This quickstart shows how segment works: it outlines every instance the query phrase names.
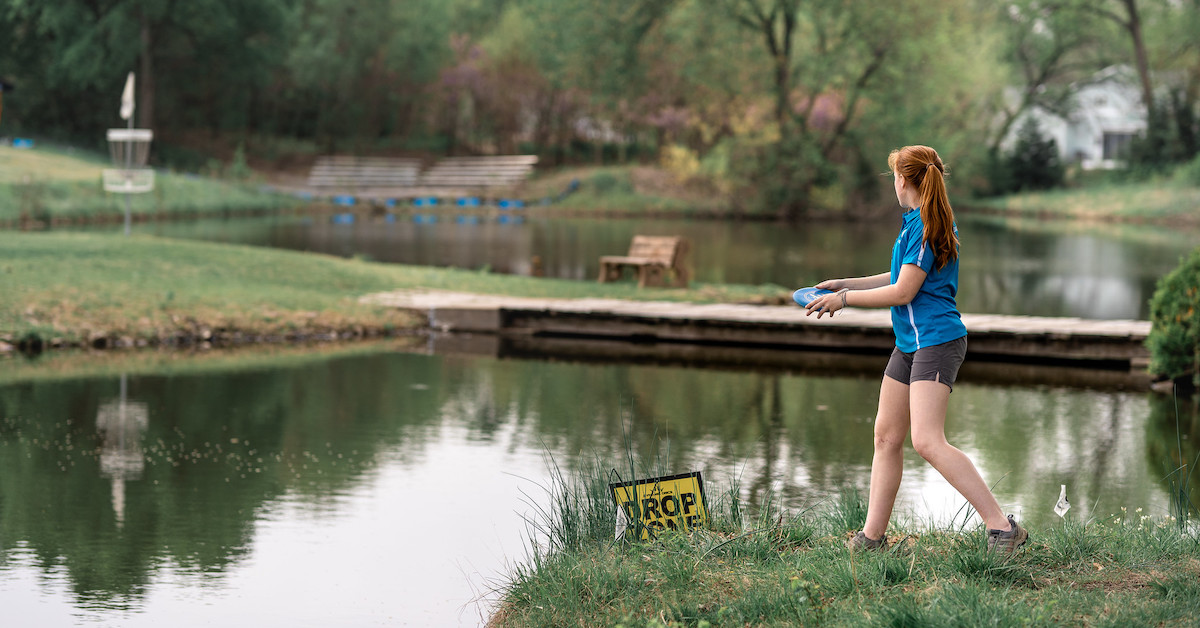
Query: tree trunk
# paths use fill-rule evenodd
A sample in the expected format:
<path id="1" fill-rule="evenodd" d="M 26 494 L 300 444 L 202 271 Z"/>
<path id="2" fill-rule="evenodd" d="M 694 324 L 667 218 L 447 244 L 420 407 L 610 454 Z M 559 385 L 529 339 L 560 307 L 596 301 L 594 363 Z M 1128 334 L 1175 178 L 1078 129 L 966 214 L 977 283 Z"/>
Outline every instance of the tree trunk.
<path id="1" fill-rule="evenodd" d="M 774 67 L 776 96 L 775 111 L 776 120 L 780 128 L 781 134 L 787 123 L 790 86 L 789 59 L 779 52 L 774 55 Z"/>
<path id="2" fill-rule="evenodd" d="M 1154 95 L 1151 81 L 1147 54 L 1143 37 L 1140 19 L 1135 0 L 1122 0 L 1127 12 L 1128 20 L 1125 25 L 1131 36 L 1133 41 L 1136 63 L 1141 83 L 1143 102 L 1147 110 L 1148 117 L 1153 120 Z"/>
<path id="3" fill-rule="evenodd" d="M 150 20 L 143 14 L 141 18 L 140 31 L 140 39 L 141 47 L 139 76 L 137 77 L 138 97 L 137 117 L 140 122 L 140 128 L 155 129 L 155 83 L 152 54 L 153 50 L 153 42 Z"/>

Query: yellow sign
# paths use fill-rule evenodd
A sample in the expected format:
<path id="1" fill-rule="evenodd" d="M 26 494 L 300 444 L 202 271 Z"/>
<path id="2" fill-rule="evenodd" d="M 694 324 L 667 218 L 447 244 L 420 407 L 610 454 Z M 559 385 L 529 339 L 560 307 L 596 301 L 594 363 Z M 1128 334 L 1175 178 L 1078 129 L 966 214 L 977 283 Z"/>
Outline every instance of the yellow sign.
<path id="1" fill-rule="evenodd" d="M 641 528 L 640 538 L 644 541 L 663 529 L 684 530 L 705 525 L 707 521 L 707 512 L 700 471 L 689 473 L 610 484 L 614 499 L 624 518 L 627 534 Z"/>

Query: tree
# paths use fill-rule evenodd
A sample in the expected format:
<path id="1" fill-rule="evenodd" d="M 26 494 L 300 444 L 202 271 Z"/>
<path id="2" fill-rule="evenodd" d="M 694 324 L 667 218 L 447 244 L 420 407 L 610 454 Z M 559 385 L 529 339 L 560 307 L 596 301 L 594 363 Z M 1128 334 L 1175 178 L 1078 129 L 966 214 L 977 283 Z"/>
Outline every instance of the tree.
<path id="1" fill-rule="evenodd" d="M 12 34 L 5 57 L 14 62 L 29 85 L 23 116 L 32 126 L 57 129 L 69 137 L 99 138 L 101 131 L 116 119 L 116 107 L 127 72 L 138 72 L 138 106 L 135 114 L 138 125 L 155 128 L 163 121 L 168 128 L 183 126 L 176 116 L 205 109 L 196 105 L 208 104 L 210 111 L 222 109 L 228 101 L 242 101 L 266 82 L 276 63 L 290 0 L 188 0 L 64 0 L 52 3 L 14 2 L 0 8 L 0 15 Z M 171 107 L 172 119 L 160 121 L 156 110 L 164 96 Z"/>
<path id="2" fill-rule="evenodd" d="M 417 117 L 430 84 L 438 77 L 438 70 L 450 60 L 449 36 L 453 4 L 431 0 L 404 2 L 388 0 L 348 3 L 335 0 L 315 0 L 297 15 L 296 38 L 286 59 L 289 92 L 282 94 L 282 106 L 294 116 L 298 127 L 290 132 L 305 137 L 315 137 L 330 151 L 339 144 L 357 145 L 361 150 L 380 137 L 406 133 L 412 126 L 425 123 Z"/>
<path id="3" fill-rule="evenodd" d="M 804 209 L 815 189 L 851 183 L 855 189 L 877 190 L 868 156 L 876 150 L 875 139 L 861 127 L 874 124 L 866 113 L 896 122 L 899 127 L 921 126 L 926 137 L 931 137 L 944 122 L 933 118 L 919 123 L 903 114 L 904 107 L 925 108 L 924 100 L 938 99 L 940 104 L 958 105 L 944 95 L 917 90 L 939 80 L 929 67 L 955 67 L 959 62 L 952 58 L 966 42 L 957 40 L 964 22 L 971 23 L 969 7 L 964 2 L 828 3 L 793 0 L 724 0 L 721 5 L 729 18 L 755 34 L 770 61 L 771 85 L 779 140 L 757 167 L 768 184 L 776 182 L 770 202 L 782 216 L 793 216 Z M 974 82 L 956 68 L 939 81 L 947 93 L 958 93 L 958 87 L 946 83 L 959 80 L 965 85 Z M 885 131 L 887 137 L 897 136 L 895 128 Z M 973 96 L 963 102 L 975 103 Z"/>
<path id="4" fill-rule="evenodd" d="M 1017 0 L 1001 4 L 985 3 L 987 7 L 997 11 L 998 28 L 1004 33 L 1004 59 L 1016 73 L 1017 97 L 1000 99 L 1001 121 L 990 135 L 987 146 L 996 155 L 1015 122 L 1034 106 L 1065 117 L 1069 114 L 1075 85 L 1115 61 L 1107 44 L 1112 38 L 1103 21 L 1093 14 L 1035 0 Z"/>
<path id="5" fill-rule="evenodd" d="M 999 191 L 1043 190 L 1061 186 L 1064 175 L 1064 169 L 1055 139 L 1043 136 L 1035 118 L 1028 116 L 1018 132 L 1017 140 L 1012 150 L 1004 159 L 1003 166 L 1009 184 L 1008 189 Z"/>

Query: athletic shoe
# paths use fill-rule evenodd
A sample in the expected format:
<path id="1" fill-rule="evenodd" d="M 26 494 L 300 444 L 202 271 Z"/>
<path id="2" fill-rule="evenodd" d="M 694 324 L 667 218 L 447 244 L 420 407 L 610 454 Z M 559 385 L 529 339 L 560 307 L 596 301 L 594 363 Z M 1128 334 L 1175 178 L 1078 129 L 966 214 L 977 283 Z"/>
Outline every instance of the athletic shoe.
<path id="1" fill-rule="evenodd" d="M 988 529 L 987 534 L 987 545 L 989 551 L 996 549 L 1010 553 L 1021 547 L 1028 540 L 1028 534 L 1026 530 L 1018 525 L 1012 515 L 1008 515 L 1008 521 L 1011 527 L 1010 530 L 1004 531 L 993 529 Z"/>
<path id="2" fill-rule="evenodd" d="M 857 534 L 846 542 L 846 547 L 854 551 L 865 550 L 887 550 L 888 544 L 886 535 L 879 539 L 871 539 L 866 536 L 864 532 L 860 531 Z"/>

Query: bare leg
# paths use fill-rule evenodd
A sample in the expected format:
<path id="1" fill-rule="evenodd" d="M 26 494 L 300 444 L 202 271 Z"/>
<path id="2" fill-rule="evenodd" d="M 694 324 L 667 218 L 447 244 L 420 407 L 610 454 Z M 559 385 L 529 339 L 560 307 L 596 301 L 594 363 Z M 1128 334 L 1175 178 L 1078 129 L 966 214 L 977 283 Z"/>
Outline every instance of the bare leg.
<path id="1" fill-rule="evenodd" d="M 971 461 L 965 454 L 948 443 L 945 437 L 944 428 L 950 388 L 939 382 L 920 381 L 911 383 L 910 406 L 912 437 L 914 448 L 926 460 L 973 506 L 989 529 L 1008 530 L 1009 525 L 997 501 Z"/>
<path id="2" fill-rule="evenodd" d="M 868 503 L 868 511 L 863 533 L 870 538 L 879 539 L 885 534 L 901 481 L 903 466 L 902 448 L 910 426 L 909 386 L 885 375 L 881 385 L 878 411 L 874 428 L 874 447 Z"/>

